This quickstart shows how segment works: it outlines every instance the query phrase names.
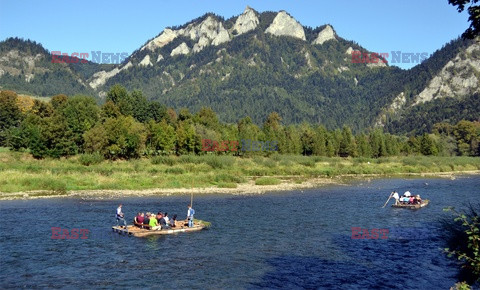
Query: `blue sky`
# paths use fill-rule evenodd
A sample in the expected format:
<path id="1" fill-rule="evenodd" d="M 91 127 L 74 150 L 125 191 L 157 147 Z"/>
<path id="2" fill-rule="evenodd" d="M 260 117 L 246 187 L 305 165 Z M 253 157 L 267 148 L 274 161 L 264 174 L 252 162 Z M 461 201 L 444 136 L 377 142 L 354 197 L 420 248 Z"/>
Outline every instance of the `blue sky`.
<path id="1" fill-rule="evenodd" d="M 207 0 L 106 1 L 102 0 L 70 1 L 0 0 L 0 41 L 10 37 L 19 37 L 37 41 L 50 51 L 59 51 L 68 53 L 97 51 L 108 52 L 125 52 L 129 54 L 140 47 L 149 39 L 159 34 L 165 27 L 183 24 L 208 12 L 212 12 L 226 19 L 241 14 L 247 5 L 260 12 L 285 10 L 305 26 L 317 27 L 328 23 L 332 25 L 339 36 L 349 40 L 353 40 L 371 51 L 378 53 L 396 51 L 430 54 L 461 34 L 469 26 L 467 12 L 458 13 L 455 7 L 448 4 L 448 0 L 383 0 L 354 1 L 342 0 L 325 1 L 321 0 L 253 0 L 249 1 Z M 398 64 L 403 68 L 410 68 L 415 64 Z"/>

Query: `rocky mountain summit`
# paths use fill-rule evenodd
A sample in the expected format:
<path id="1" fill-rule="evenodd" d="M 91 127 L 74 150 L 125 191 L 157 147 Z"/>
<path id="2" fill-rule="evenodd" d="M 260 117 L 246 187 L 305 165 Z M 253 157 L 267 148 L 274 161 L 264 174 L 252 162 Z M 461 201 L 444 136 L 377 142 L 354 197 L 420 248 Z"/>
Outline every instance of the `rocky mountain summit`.
<path id="1" fill-rule="evenodd" d="M 222 121 L 235 122 L 246 115 L 260 125 L 268 112 L 277 111 L 286 124 L 305 121 L 322 124 L 331 129 L 347 125 L 357 132 L 376 125 L 393 131 L 404 124 L 416 114 L 432 109 L 431 103 L 435 103 L 436 118 L 442 120 L 442 100 L 451 99 L 449 111 L 466 103 L 477 104 L 472 97 L 480 91 L 480 46 L 478 41 L 453 40 L 422 63 L 409 70 L 402 70 L 381 61 L 375 63 L 353 62 L 353 52 L 359 52 L 370 57 L 372 53 L 355 42 L 342 38 L 329 23 L 315 28 L 305 27 L 285 11 L 260 13 L 247 6 L 242 14 L 228 19 L 209 13 L 180 26 L 166 28 L 135 51 L 120 64 L 72 63 L 51 63 L 52 55 L 40 45 L 30 41 L 10 39 L 0 43 L 0 89 L 9 89 L 42 96 L 50 96 L 61 93 L 94 95 L 101 102 L 111 86 L 118 83 L 130 90 L 139 89 L 149 98 L 177 109 L 184 107 L 192 111 L 208 106 L 218 113 Z"/>
<path id="2" fill-rule="evenodd" d="M 269 33 L 273 35 L 280 36 L 289 36 L 300 39 L 305 41 L 306 39 L 304 30 L 302 25 L 284 11 L 280 11 L 274 19 L 272 23 L 265 31 L 265 33 Z"/>

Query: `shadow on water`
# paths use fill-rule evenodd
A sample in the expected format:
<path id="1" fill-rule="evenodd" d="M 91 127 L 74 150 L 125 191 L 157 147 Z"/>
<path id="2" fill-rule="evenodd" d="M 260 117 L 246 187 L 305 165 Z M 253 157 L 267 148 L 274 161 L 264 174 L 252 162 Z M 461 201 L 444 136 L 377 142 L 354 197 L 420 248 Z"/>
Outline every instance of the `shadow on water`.
<path id="1" fill-rule="evenodd" d="M 334 241 L 344 255 L 331 258 L 289 255 L 270 258 L 267 262 L 271 269 L 257 282 L 251 283 L 249 288 L 316 289 L 360 289 L 379 288 L 402 289 L 440 289 L 451 286 L 451 281 L 455 281 L 456 272 L 454 266 L 443 257 L 438 245 L 439 236 L 428 231 L 428 236 L 416 237 L 407 232 L 406 234 L 397 233 L 385 240 L 355 240 L 350 237 L 344 237 L 337 236 Z"/>

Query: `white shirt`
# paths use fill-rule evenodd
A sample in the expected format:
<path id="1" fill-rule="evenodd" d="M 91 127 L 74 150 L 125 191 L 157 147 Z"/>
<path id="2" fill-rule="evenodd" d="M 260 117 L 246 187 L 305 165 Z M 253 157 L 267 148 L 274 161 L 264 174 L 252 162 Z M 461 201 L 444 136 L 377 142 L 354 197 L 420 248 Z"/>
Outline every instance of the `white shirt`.
<path id="1" fill-rule="evenodd" d="M 398 200 L 399 198 L 399 194 L 396 192 L 394 192 L 393 197 L 394 199 Z"/>
<path id="2" fill-rule="evenodd" d="M 193 208 L 189 208 L 187 212 L 187 217 L 193 217 L 194 212 Z"/>
<path id="3" fill-rule="evenodd" d="M 164 218 L 164 219 L 167 224 L 169 224 L 169 219 L 166 215 Z"/>
<path id="4" fill-rule="evenodd" d="M 411 196 L 411 193 L 408 191 L 407 190 L 404 194 L 404 196 L 409 197 Z"/>
<path id="5" fill-rule="evenodd" d="M 118 216 L 122 216 L 123 214 L 121 210 L 121 207 L 118 207 L 117 210 L 117 214 Z"/>

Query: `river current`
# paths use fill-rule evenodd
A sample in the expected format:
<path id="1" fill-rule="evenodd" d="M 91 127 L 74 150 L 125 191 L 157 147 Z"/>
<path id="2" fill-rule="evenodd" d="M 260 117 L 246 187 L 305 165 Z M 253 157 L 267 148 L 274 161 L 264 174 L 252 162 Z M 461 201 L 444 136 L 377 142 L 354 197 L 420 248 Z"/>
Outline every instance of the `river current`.
<path id="1" fill-rule="evenodd" d="M 190 195 L 107 199 L 92 199 L 70 198 L 4 201 L 0 202 L 0 288 L 48 288 L 119 288 L 212 289 L 226 288 L 243 289 L 276 288 L 341 289 L 388 288 L 407 289 L 447 289 L 456 283 L 457 264 L 442 253 L 442 233 L 437 226 L 439 219 L 447 215 L 442 209 L 448 206 L 461 207 L 470 202 L 477 203 L 480 199 L 480 176 L 462 176 L 454 180 L 437 178 L 396 178 L 367 181 L 355 181 L 348 184 L 285 192 L 273 192 L 261 195 L 197 195 L 194 199 L 196 218 L 212 222 L 211 228 L 200 232 L 141 238 L 122 236 L 111 232 L 116 208 L 120 202 L 129 222 L 138 211 L 168 212 L 170 216 L 176 213 L 182 220 L 186 215 Z M 401 193 L 408 190 L 432 201 L 427 207 L 419 210 L 396 209 L 389 206 L 381 208 L 393 189 Z M 67 229 L 89 229 L 88 239 L 52 239 L 52 227 Z M 370 239 L 352 239 L 352 227 L 389 230 L 386 238 Z"/>

